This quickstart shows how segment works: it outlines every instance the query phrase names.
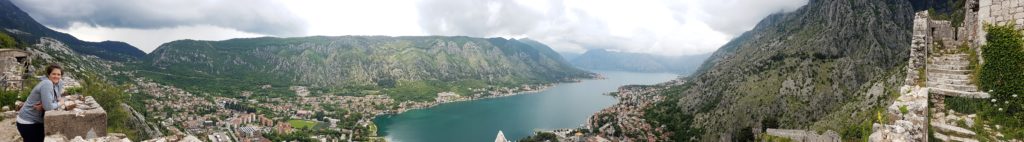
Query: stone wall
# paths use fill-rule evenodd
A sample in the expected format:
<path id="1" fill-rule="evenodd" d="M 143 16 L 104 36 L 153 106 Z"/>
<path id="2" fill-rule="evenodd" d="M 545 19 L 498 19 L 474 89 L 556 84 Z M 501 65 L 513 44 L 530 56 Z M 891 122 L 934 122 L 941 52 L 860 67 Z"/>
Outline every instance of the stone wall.
<path id="1" fill-rule="evenodd" d="M 932 38 L 932 45 L 939 44 L 944 48 L 941 49 L 952 49 L 956 47 L 966 40 L 959 38 L 961 34 L 957 32 L 957 28 L 953 27 L 951 21 L 941 20 L 930 20 L 928 26 L 930 29 L 929 33 Z"/>
<path id="2" fill-rule="evenodd" d="M 978 26 L 974 29 L 978 30 L 978 34 L 975 36 L 979 39 L 977 43 L 984 43 L 984 37 L 983 24 L 996 24 L 1000 25 L 1007 24 L 1011 24 L 1015 25 L 1017 29 L 1024 29 L 1024 1 L 1018 0 L 980 0 L 977 4 L 977 8 L 978 10 L 976 20 L 981 21 L 974 24 Z"/>
<path id="3" fill-rule="evenodd" d="M 79 95 L 74 95 L 70 96 L 66 96 L 63 98 L 65 102 L 57 111 L 47 111 L 44 116 L 45 134 L 50 135 L 60 134 L 67 137 L 69 139 L 79 136 L 88 139 L 107 136 L 107 115 L 105 111 L 91 96 L 83 97 Z"/>
<path id="4" fill-rule="evenodd" d="M 922 79 L 919 75 L 919 70 L 923 70 L 925 66 L 926 52 L 928 44 L 931 40 L 931 36 L 926 34 L 929 29 L 928 26 L 929 20 L 927 11 L 915 13 L 914 25 L 913 30 L 912 41 L 910 51 L 910 59 L 908 60 L 906 85 L 916 86 L 917 85 L 925 85 L 923 84 L 918 84 L 918 81 Z"/>

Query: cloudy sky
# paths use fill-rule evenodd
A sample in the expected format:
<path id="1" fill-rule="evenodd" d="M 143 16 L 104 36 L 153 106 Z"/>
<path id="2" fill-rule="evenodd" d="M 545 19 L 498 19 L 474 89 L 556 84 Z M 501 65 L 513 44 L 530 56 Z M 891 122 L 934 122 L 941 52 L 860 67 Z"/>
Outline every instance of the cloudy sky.
<path id="1" fill-rule="evenodd" d="M 619 51 L 668 55 L 685 55 L 711 52 L 732 38 L 750 29 L 764 17 L 772 13 L 792 11 L 806 4 L 808 0 L 288 0 L 82 0 L 11 0 L 41 23 L 59 31 L 69 33 L 83 40 L 92 41 L 114 40 L 127 42 L 148 53 L 163 43 L 181 39 L 220 40 L 233 38 L 271 36 L 288 37 L 322 35 L 334 36 L 345 35 L 382 35 L 395 36 L 458 35 L 482 37 L 531 38 L 547 44 L 559 52 L 581 53 L 589 49 L 604 49 Z"/>

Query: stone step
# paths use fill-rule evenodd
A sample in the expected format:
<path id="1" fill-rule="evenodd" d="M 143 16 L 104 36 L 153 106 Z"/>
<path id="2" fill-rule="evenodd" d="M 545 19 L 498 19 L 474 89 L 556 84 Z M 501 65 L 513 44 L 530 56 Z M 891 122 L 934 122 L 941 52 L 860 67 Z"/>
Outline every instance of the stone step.
<path id="1" fill-rule="evenodd" d="M 955 126 L 942 123 L 935 122 L 931 122 L 930 124 L 934 129 L 937 132 L 941 132 L 945 134 L 951 134 L 961 136 L 967 136 L 972 137 L 976 135 L 976 133 L 968 129 Z"/>
<path id="2" fill-rule="evenodd" d="M 926 72 L 931 73 L 937 73 L 954 74 L 960 74 L 967 75 L 973 72 L 972 70 L 957 70 L 939 69 L 930 68 L 926 70 L 928 71 Z"/>
<path id="3" fill-rule="evenodd" d="M 931 57 L 951 57 L 964 58 L 968 58 L 969 56 L 968 54 L 962 53 L 954 53 L 952 54 L 940 54 L 942 55 L 934 54 L 936 55 Z"/>
<path id="4" fill-rule="evenodd" d="M 930 67 L 944 65 L 948 66 L 961 67 L 969 67 L 969 64 L 966 62 L 929 62 L 927 65 L 926 63 L 927 67 L 925 68 Z"/>
<path id="5" fill-rule="evenodd" d="M 956 54 L 946 54 L 940 57 L 950 57 L 965 58 L 969 58 L 969 55 L 967 54 L 960 53 Z"/>
<path id="6" fill-rule="evenodd" d="M 978 140 L 973 139 L 969 138 L 965 138 L 947 135 L 937 132 L 932 134 L 938 139 L 945 142 L 978 142 Z"/>
<path id="7" fill-rule="evenodd" d="M 932 58 L 942 58 L 959 59 L 965 59 L 969 58 L 969 55 L 967 54 L 942 54 L 944 55 L 929 57 Z"/>
<path id="8" fill-rule="evenodd" d="M 956 84 L 969 85 L 973 85 L 969 79 L 944 79 L 936 78 L 934 79 L 930 79 L 926 81 L 931 82 L 933 82 L 943 84 Z"/>
<path id="9" fill-rule="evenodd" d="M 969 58 L 950 57 L 932 57 L 927 59 L 934 61 L 943 61 L 960 62 L 968 62 L 970 61 Z"/>
<path id="10" fill-rule="evenodd" d="M 927 73 L 927 76 L 929 80 L 938 79 L 951 79 L 962 80 L 966 80 L 970 79 L 970 77 L 969 75 L 959 74 L 953 74 L 935 73 Z"/>
<path id="11" fill-rule="evenodd" d="M 988 93 L 980 92 L 971 92 L 965 91 L 953 90 L 942 88 L 929 88 L 929 93 L 934 94 L 950 96 L 962 97 L 971 98 L 987 98 L 991 97 Z"/>
<path id="12" fill-rule="evenodd" d="M 968 66 L 949 65 L 948 65 L 930 64 L 929 65 L 925 67 L 928 69 L 937 69 L 954 70 L 970 70 L 972 69 Z"/>
<path id="13" fill-rule="evenodd" d="M 964 66 L 968 66 L 969 64 L 969 62 L 964 60 L 965 61 L 957 60 L 930 60 L 928 63 L 929 66 L 936 65 L 949 65 Z"/>
<path id="14" fill-rule="evenodd" d="M 972 85 L 967 85 L 947 84 L 943 84 L 928 82 L 930 83 L 926 83 L 928 87 L 936 88 L 940 88 L 945 89 L 962 91 L 969 92 L 977 92 L 979 91 L 976 86 Z"/>

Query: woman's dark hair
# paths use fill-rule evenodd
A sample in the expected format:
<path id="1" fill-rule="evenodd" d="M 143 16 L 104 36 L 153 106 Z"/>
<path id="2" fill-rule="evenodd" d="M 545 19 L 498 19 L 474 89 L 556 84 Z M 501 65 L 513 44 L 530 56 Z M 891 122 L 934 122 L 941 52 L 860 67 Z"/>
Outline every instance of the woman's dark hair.
<path id="1" fill-rule="evenodd" d="M 63 70 L 61 66 L 57 64 L 52 64 L 48 66 L 45 69 L 46 72 L 45 72 L 44 76 L 48 76 L 54 69 L 58 69 Z"/>

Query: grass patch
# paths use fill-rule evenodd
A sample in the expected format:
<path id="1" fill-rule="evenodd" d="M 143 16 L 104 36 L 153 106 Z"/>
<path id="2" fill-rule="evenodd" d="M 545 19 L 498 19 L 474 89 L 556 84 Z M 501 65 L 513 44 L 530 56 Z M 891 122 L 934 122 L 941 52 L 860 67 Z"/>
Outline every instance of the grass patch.
<path id="1" fill-rule="evenodd" d="M 959 47 L 958 45 L 958 49 L 960 52 L 968 55 L 968 69 L 972 70 L 971 74 L 970 75 L 970 80 L 969 80 L 971 84 L 978 84 L 979 82 L 979 72 L 981 72 L 981 67 L 979 57 L 979 55 L 976 50 L 973 49 L 969 47 L 968 43 L 965 40 Z"/>
<path id="2" fill-rule="evenodd" d="M 311 128 L 316 125 L 316 122 L 307 120 L 304 120 L 292 119 L 287 122 L 294 128 L 298 129 L 302 129 Z"/>
<path id="3" fill-rule="evenodd" d="M 978 99 L 958 97 L 946 96 L 945 97 L 943 102 L 946 107 L 946 109 L 950 109 L 961 113 L 972 114 L 980 112 L 982 109 L 985 99 Z"/>
<path id="4" fill-rule="evenodd" d="M 917 74 L 918 78 L 916 81 L 917 85 L 920 86 L 925 86 L 927 81 L 927 77 L 926 68 L 928 67 L 924 66 L 922 68 L 918 68 L 917 70 Z"/>
<path id="5" fill-rule="evenodd" d="M 766 134 L 762 134 L 761 139 L 762 137 L 762 141 L 769 142 L 793 142 L 795 141 L 789 138 L 776 136 Z"/>

